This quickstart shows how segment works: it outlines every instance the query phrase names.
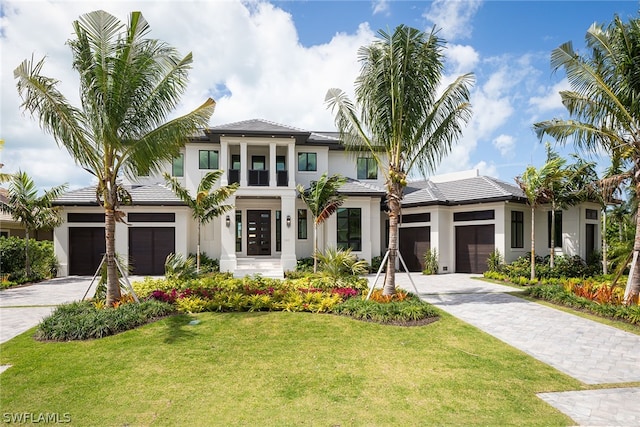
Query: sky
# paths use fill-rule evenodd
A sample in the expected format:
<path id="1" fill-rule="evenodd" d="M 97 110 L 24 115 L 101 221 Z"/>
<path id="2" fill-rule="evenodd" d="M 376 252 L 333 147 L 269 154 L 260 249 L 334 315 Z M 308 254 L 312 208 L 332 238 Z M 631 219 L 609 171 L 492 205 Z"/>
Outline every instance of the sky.
<path id="1" fill-rule="evenodd" d="M 60 148 L 52 137 L 41 130 L 34 119 L 22 111 L 12 71 L 25 59 L 47 57 L 42 73 L 59 81 L 59 88 L 73 104 L 79 106 L 77 73 L 71 67 L 71 51 L 66 43 L 72 36 L 72 22 L 82 14 L 101 8 L 126 22 L 129 12 L 139 9 L 151 26 L 150 36 L 176 47 L 181 54 L 193 53 L 194 60 L 189 86 L 172 117 L 193 110 L 210 96 L 218 102 L 210 122 L 211 126 L 257 118 L 312 131 L 335 131 L 333 117 L 324 102 L 327 89 L 338 87 L 353 96 L 354 82 L 360 71 L 356 50 L 374 41 L 379 30 L 390 31 L 402 23 L 430 33 L 434 27 L 446 42 L 444 85 L 463 73 L 473 72 L 476 80 L 471 92 L 473 116 L 456 145 L 432 174 L 441 174 L 473 169 L 511 183 L 530 165 L 539 167 L 545 160 L 544 142 L 536 138 L 531 126 L 537 121 L 568 117 L 557 92 L 570 88 L 562 71 L 553 73 L 550 67 L 551 50 L 570 40 L 578 50 L 583 49 L 585 33 L 593 23 L 608 24 L 617 13 L 624 21 L 638 17 L 640 1 L 515 1 L 461 0 L 409 1 L 376 0 L 342 1 L 121 1 L 0 1 L 0 139 L 5 141 L 0 153 L 3 173 L 26 171 L 40 189 L 67 183 L 71 190 L 93 184 L 91 175 L 76 165 L 64 148 Z M 609 166 L 607 157 L 593 157 L 601 170 Z M 574 151 L 572 145 L 556 148 L 565 156 Z"/>

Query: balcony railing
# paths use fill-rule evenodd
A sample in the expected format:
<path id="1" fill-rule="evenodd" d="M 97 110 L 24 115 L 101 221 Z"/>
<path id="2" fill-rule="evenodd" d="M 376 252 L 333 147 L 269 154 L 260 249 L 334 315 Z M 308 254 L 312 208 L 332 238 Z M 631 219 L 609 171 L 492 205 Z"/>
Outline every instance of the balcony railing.
<path id="1" fill-rule="evenodd" d="M 269 170 L 249 170 L 248 181 L 248 186 L 269 186 Z"/>
<path id="2" fill-rule="evenodd" d="M 230 169 L 228 173 L 228 180 L 229 184 L 240 183 L 240 170 L 238 169 Z"/>
<path id="3" fill-rule="evenodd" d="M 285 171 L 277 171 L 277 186 L 288 186 L 288 171 L 284 170 Z"/>

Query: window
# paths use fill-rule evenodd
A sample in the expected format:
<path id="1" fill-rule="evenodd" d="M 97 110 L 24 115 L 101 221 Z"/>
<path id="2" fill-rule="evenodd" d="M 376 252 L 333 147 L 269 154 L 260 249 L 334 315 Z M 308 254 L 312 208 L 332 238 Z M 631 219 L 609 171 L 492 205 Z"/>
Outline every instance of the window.
<path id="1" fill-rule="evenodd" d="M 557 249 L 562 247 L 562 211 L 555 211 L 555 224 L 554 245 Z M 548 213 L 548 247 L 551 248 L 551 210 Z"/>
<path id="2" fill-rule="evenodd" d="M 172 164 L 172 176 L 175 177 L 183 177 L 184 175 L 184 154 L 181 153 L 179 156 L 174 158 Z"/>
<path id="3" fill-rule="evenodd" d="M 511 248 L 524 248 L 524 212 L 520 211 L 511 211 Z"/>
<path id="4" fill-rule="evenodd" d="M 337 247 L 340 249 L 345 249 L 350 248 L 354 251 L 360 251 L 362 246 L 361 229 L 361 208 L 339 208 L 337 212 Z"/>
<path id="5" fill-rule="evenodd" d="M 426 222 L 430 222 L 430 213 L 422 213 L 418 214 L 410 214 L 402 215 L 401 218 L 401 222 L 404 224 L 413 223 Z"/>
<path id="6" fill-rule="evenodd" d="M 305 209 L 298 209 L 297 213 L 298 235 L 298 239 L 307 239 L 307 210 Z"/>
<path id="7" fill-rule="evenodd" d="M 232 155 L 231 156 L 231 169 L 234 170 L 240 170 L 241 166 L 241 160 L 240 155 L 234 154 Z"/>
<path id="8" fill-rule="evenodd" d="M 276 251 L 280 252 L 281 251 L 282 241 L 282 218 L 281 211 L 277 209 L 275 213 L 276 217 Z"/>
<path id="9" fill-rule="evenodd" d="M 478 211 L 458 212 L 454 213 L 454 221 L 458 222 L 459 221 L 466 221 L 487 220 L 491 220 L 495 219 L 495 214 L 494 210 L 481 210 L 483 211 Z"/>
<path id="10" fill-rule="evenodd" d="M 134 213 L 130 212 L 132 213 L 128 213 L 128 221 L 131 222 L 175 222 L 175 213 Z"/>
<path id="11" fill-rule="evenodd" d="M 284 171 L 287 169 L 286 166 L 285 156 L 276 156 L 276 170 L 279 171 Z"/>
<path id="12" fill-rule="evenodd" d="M 242 215 L 241 211 L 236 211 L 235 217 L 236 227 L 236 233 L 235 248 L 236 252 L 242 252 Z"/>
<path id="13" fill-rule="evenodd" d="M 218 151 L 210 150 L 199 150 L 199 169 L 219 169 L 218 155 Z"/>
<path id="14" fill-rule="evenodd" d="M 265 156 L 252 156 L 252 165 L 251 169 L 254 170 L 264 170 L 266 169 L 266 165 Z"/>
<path id="15" fill-rule="evenodd" d="M 298 171 L 317 171 L 317 153 L 298 153 Z"/>
<path id="16" fill-rule="evenodd" d="M 593 209 L 586 209 L 586 219 L 595 220 L 599 219 L 598 218 L 598 211 Z"/>
<path id="17" fill-rule="evenodd" d="M 377 174 L 378 170 L 377 165 L 374 158 L 357 158 L 357 179 L 377 179 Z"/>

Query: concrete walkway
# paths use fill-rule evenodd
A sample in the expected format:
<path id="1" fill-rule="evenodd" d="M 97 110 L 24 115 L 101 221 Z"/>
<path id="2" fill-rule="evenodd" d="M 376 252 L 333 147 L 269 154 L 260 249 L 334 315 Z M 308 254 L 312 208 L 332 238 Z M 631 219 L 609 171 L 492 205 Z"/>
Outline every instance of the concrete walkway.
<path id="1" fill-rule="evenodd" d="M 549 307 L 506 294 L 516 289 L 473 279 L 472 275 L 456 274 L 429 276 L 411 274 L 420 297 L 443 310 L 512 346 L 552 366 L 562 372 L 587 384 L 611 384 L 631 382 L 640 382 L 640 336 L 611 327 Z M 621 388 L 557 393 L 542 393 L 538 396 L 569 416 L 580 425 L 640 426 L 640 387 Z M 397 279 L 398 286 L 415 292 L 406 274 L 398 274 Z"/>

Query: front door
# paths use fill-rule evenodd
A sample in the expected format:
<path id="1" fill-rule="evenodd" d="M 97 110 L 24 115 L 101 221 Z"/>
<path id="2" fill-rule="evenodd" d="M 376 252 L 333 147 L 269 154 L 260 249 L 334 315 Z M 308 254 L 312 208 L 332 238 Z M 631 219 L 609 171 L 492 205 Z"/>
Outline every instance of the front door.
<path id="1" fill-rule="evenodd" d="M 271 226 L 270 211 L 260 210 L 249 210 L 247 213 L 247 255 L 271 255 Z"/>

